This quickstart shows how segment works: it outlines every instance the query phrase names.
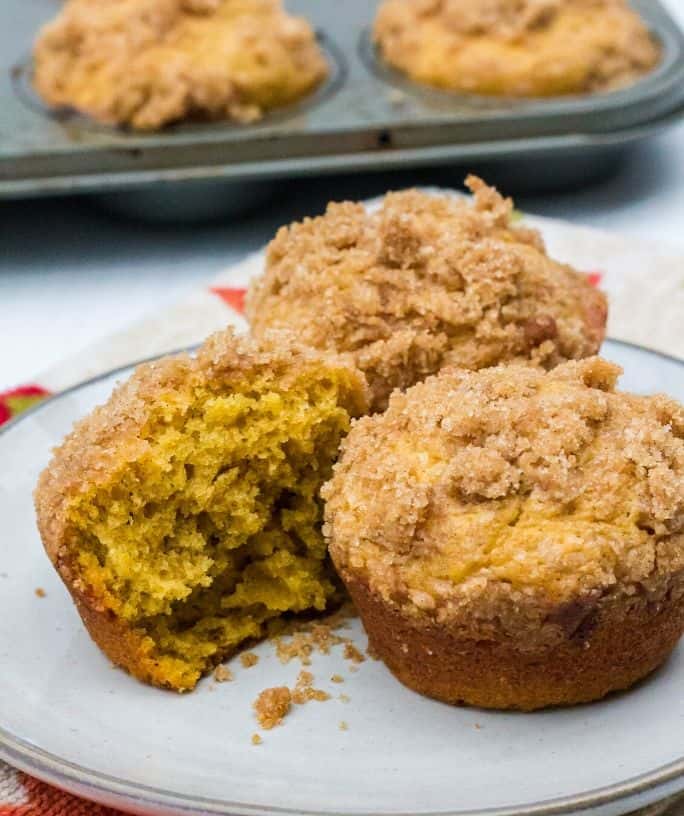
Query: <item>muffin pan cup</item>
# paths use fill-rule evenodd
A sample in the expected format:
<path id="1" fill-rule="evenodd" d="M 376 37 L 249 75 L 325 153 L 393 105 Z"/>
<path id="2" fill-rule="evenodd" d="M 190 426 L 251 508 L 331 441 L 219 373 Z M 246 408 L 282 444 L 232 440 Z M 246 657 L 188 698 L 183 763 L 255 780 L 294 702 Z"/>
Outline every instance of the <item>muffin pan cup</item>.
<path id="1" fill-rule="evenodd" d="M 604 165 L 609 154 L 616 154 L 684 114 L 684 35 L 658 0 L 633 0 L 633 4 L 663 45 L 663 59 L 659 67 L 630 88 L 610 93 L 549 99 L 508 99 L 457 94 L 416 85 L 378 60 L 370 32 L 376 9 L 361 0 L 346 0 L 342 3 L 289 0 L 287 9 L 307 17 L 314 24 L 331 66 L 330 78 L 318 91 L 297 104 L 271 113 L 252 126 L 227 122 L 181 124 L 156 133 L 137 133 L 103 125 L 72 111 L 47 109 L 32 88 L 30 50 L 39 27 L 57 13 L 53 0 L 7 0 L 0 37 L 0 198 L 59 193 L 137 190 L 164 182 L 219 180 L 236 183 L 363 169 L 376 170 L 424 165 L 499 162 L 510 165 L 523 160 L 548 163 L 548 173 L 560 166 L 586 175 Z"/>

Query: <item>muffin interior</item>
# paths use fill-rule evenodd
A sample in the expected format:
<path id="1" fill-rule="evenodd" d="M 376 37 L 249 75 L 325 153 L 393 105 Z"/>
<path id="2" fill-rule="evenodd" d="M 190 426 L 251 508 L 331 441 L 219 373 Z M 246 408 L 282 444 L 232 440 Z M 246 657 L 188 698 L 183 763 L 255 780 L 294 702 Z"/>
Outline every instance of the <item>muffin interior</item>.
<path id="1" fill-rule="evenodd" d="M 346 383 L 344 369 L 325 372 L 306 370 L 285 388 L 274 387 L 273 378 L 258 378 L 226 390 L 197 385 L 185 392 L 170 391 L 159 398 L 126 458 L 102 480 L 72 498 L 67 509 L 69 559 L 84 583 L 117 615 L 145 635 L 144 643 L 156 664 L 153 681 L 179 689 L 192 688 L 204 671 L 246 640 L 264 636 L 268 622 L 286 613 L 323 609 L 335 593 L 335 580 L 320 532 L 321 507 L 318 494 L 321 483 L 329 477 L 341 436 L 349 429 L 349 413 L 343 406 Z"/>

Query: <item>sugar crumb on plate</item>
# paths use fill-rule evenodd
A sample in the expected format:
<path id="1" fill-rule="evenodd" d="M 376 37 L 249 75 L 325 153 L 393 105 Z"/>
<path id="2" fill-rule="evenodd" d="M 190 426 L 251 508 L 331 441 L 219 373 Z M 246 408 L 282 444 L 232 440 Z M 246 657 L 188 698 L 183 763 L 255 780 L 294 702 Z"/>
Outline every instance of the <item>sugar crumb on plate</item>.
<path id="1" fill-rule="evenodd" d="M 243 652 L 240 656 L 240 661 L 244 669 L 245 668 L 249 668 L 255 666 L 259 661 L 259 656 L 252 652 Z"/>
<path id="2" fill-rule="evenodd" d="M 231 671 L 227 667 L 223 665 L 218 665 L 214 671 L 213 675 L 214 679 L 217 683 L 221 683 L 228 682 L 233 680 L 233 675 Z"/>
<path id="3" fill-rule="evenodd" d="M 269 730 L 280 724 L 291 708 L 292 700 L 292 696 L 289 688 L 285 686 L 266 688 L 259 695 L 253 704 L 253 707 L 260 725 L 264 729 Z"/>

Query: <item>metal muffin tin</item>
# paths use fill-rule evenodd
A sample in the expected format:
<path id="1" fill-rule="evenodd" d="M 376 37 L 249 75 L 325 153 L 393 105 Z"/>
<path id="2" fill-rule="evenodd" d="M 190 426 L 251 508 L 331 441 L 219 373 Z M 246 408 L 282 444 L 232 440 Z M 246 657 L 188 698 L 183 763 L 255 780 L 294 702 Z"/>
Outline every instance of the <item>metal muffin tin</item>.
<path id="1" fill-rule="evenodd" d="M 4 0 L 0 50 L 0 197 L 27 196 L 53 193 L 131 190 L 165 182 L 224 180 L 238 184 L 319 173 L 453 163 L 503 162 L 544 159 L 568 170 L 589 163 L 599 166 L 608 156 L 643 138 L 684 114 L 684 35 L 658 0 L 633 0 L 633 4 L 662 44 L 664 57 L 659 67 L 630 88 L 612 93 L 541 100 L 517 100 L 471 96 L 430 89 L 412 83 L 379 61 L 369 33 L 377 6 L 362 0 L 287 0 L 287 8 L 310 19 L 331 64 L 330 78 L 315 94 L 296 105 L 270 114 L 254 126 L 229 123 L 178 125 L 150 135 L 104 126 L 71 111 L 47 109 L 32 89 L 30 52 L 38 28 L 59 11 L 55 0 Z"/>

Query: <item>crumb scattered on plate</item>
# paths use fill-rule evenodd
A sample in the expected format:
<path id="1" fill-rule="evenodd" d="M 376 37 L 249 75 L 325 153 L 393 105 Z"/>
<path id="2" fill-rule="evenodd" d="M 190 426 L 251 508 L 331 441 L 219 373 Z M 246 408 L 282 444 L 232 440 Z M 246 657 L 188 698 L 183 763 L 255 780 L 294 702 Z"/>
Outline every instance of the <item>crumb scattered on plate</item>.
<path id="1" fill-rule="evenodd" d="M 339 726 L 339 730 L 342 731 L 347 731 L 348 729 L 348 725 L 346 721 L 340 721 Z"/>
<path id="2" fill-rule="evenodd" d="M 251 743 L 254 745 L 258 745 L 262 744 L 263 741 L 261 737 L 258 733 L 254 733 L 251 738 Z"/>
<path id="3" fill-rule="evenodd" d="M 254 666 L 258 663 L 259 659 L 258 655 L 252 652 L 245 652 L 240 655 L 240 662 L 244 668 L 249 668 Z"/>
<path id="4" fill-rule="evenodd" d="M 330 694 L 321 689 L 314 688 L 313 683 L 314 677 L 312 673 L 304 670 L 301 670 L 298 676 L 295 687 L 292 693 L 292 701 L 297 704 L 301 705 L 313 700 L 318 701 L 325 701 L 330 699 Z"/>
<path id="5" fill-rule="evenodd" d="M 45 598 L 46 594 L 45 590 L 41 587 L 37 587 L 35 590 L 35 595 L 40 598 Z"/>
<path id="6" fill-rule="evenodd" d="M 269 730 L 280 724 L 291 708 L 292 700 L 292 696 L 288 687 L 283 686 L 264 689 L 259 695 L 253 705 L 256 715 L 260 725 L 263 729 Z"/>
<path id="7" fill-rule="evenodd" d="M 330 679 L 331 679 L 331 682 L 336 683 L 342 683 L 344 682 L 344 678 L 339 674 L 333 674 Z"/>
<path id="8" fill-rule="evenodd" d="M 218 665 L 214 671 L 214 680 L 219 683 L 229 682 L 229 681 L 233 680 L 233 675 L 231 671 L 226 667 L 222 665 Z"/>
<path id="9" fill-rule="evenodd" d="M 340 630 L 347 628 L 349 619 L 357 615 L 351 604 L 346 604 L 336 612 L 322 620 L 317 621 L 295 622 L 291 626 L 280 631 L 272 640 L 275 645 L 276 653 L 281 663 L 286 664 L 295 659 L 299 660 L 302 666 L 311 666 L 311 656 L 315 653 L 328 655 L 333 646 L 352 643 L 351 639 L 336 633 Z"/>
<path id="10" fill-rule="evenodd" d="M 345 644 L 344 653 L 344 658 L 353 662 L 357 664 L 365 661 L 365 657 L 363 655 L 353 643 L 349 641 Z"/>

